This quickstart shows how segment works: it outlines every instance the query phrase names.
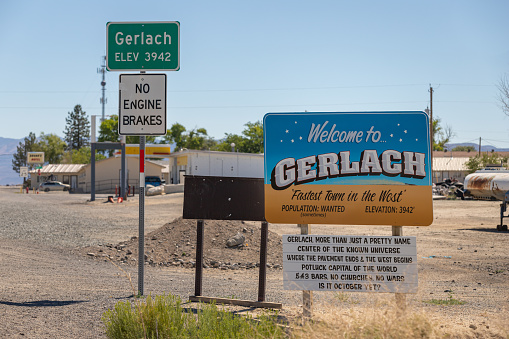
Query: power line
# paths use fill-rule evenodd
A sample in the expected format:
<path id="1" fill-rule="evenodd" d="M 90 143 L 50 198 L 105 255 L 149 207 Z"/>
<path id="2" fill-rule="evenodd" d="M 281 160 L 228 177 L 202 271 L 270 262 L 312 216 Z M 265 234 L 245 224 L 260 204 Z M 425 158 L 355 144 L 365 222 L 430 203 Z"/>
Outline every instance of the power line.
<path id="1" fill-rule="evenodd" d="M 385 85 L 367 85 L 345 86 L 335 86 L 313 87 L 294 87 L 272 88 L 260 88 L 234 89 L 230 88 L 220 89 L 199 89 L 177 90 L 169 90 L 170 93 L 201 92 L 238 92 L 261 91 L 280 91 L 303 90 L 318 90 L 341 89 L 371 88 L 398 87 L 406 87 L 427 86 L 427 84 L 387 84 Z M 55 93 L 53 94 L 76 93 L 94 93 L 97 91 L 53 91 L 47 90 L 43 91 L 38 90 L 34 91 L 0 91 L 0 93 L 11 94 L 21 94 L 25 93 L 30 94 L 48 94 Z M 496 87 L 496 85 L 492 84 L 439 84 L 446 86 L 473 87 Z M 111 93 L 118 91 L 106 91 Z"/>
<path id="2" fill-rule="evenodd" d="M 488 104 L 492 104 L 497 102 L 491 101 L 454 101 L 438 100 L 433 101 L 436 103 L 471 103 Z"/>
<path id="3" fill-rule="evenodd" d="M 401 101 L 399 102 L 366 102 L 344 103 L 311 104 L 285 104 L 273 105 L 269 104 L 263 105 L 240 105 L 218 106 L 168 106 L 168 108 L 177 109 L 202 109 L 225 108 L 252 108 L 275 107 L 307 107 L 314 106 L 312 107 L 335 106 L 362 105 L 392 104 L 426 104 L 428 101 Z M 0 107 L 0 109 L 68 109 L 68 107 Z M 101 107 L 87 107 L 87 109 L 98 109 Z"/>
<path id="4" fill-rule="evenodd" d="M 168 92 L 180 93 L 187 92 L 237 92 L 260 91 L 278 91 L 301 90 L 317 90 L 340 89 L 370 88 L 396 87 L 427 86 L 424 84 L 397 84 L 395 85 L 369 85 L 347 86 L 338 86 L 316 87 L 297 87 L 275 88 L 265 88 L 231 89 L 207 89 L 173 90 L 169 90 Z M 13 94 L 29 93 L 40 94 L 44 94 L 53 93 L 57 94 L 66 93 L 90 93 L 95 91 L 26 91 L 0 91 L 0 93 Z M 110 92 L 116 92 L 114 91 L 107 91 Z"/>
<path id="5" fill-rule="evenodd" d="M 488 139 L 484 138 L 483 140 L 489 141 L 492 142 L 509 143 L 509 140 L 500 140 Z"/>
<path id="6" fill-rule="evenodd" d="M 468 87 L 496 87 L 496 85 L 492 84 L 441 84 L 439 85 L 450 86 Z"/>

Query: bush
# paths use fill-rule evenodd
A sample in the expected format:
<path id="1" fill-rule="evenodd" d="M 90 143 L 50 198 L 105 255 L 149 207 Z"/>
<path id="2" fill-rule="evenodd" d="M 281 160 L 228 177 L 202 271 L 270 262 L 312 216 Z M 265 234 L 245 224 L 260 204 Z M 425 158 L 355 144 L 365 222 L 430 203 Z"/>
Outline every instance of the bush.
<path id="1" fill-rule="evenodd" d="M 219 310 L 215 304 L 200 304 L 195 316 L 190 309 L 184 309 L 180 298 L 172 295 L 154 297 L 148 296 L 144 302 L 138 301 L 133 304 L 129 302 L 118 302 L 113 309 L 105 312 L 102 318 L 108 338 L 232 338 L 282 338 L 286 335 L 277 323 L 275 314 L 267 314 L 255 320 L 248 316 L 242 317 L 223 310 Z"/>

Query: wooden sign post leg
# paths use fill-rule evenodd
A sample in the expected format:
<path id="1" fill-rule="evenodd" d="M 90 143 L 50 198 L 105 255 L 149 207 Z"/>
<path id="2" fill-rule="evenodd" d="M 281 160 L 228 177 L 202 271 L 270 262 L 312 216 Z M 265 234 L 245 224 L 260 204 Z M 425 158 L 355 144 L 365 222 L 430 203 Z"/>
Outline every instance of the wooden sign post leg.
<path id="1" fill-rule="evenodd" d="M 203 257 L 204 235 L 204 220 L 197 220 L 197 235 L 196 254 L 195 277 L 195 296 L 202 296 L 202 287 Z"/>
<path id="2" fill-rule="evenodd" d="M 399 311 L 404 311 L 406 308 L 406 294 L 402 293 L 395 293 L 395 297 L 396 303 L 397 306 Z M 403 231 L 402 226 L 392 226 L 392 236 L 403 236 Z"/>
<path id="3" fill-rule="evenodd" d="M 306 320 L 310 320 L 312 317 L 312 310 L 313 298 L 312 291 L 303 291 L 303 318 Z M 306 235 L 310 233 L 310 228 L 309 224 L 298 224 L 298 225 L 301 229 L 301 233 L 302 235 Z"/>
<path id="4" fill-rule="evenodd" d="M 268 231 L 268 224 L 265 220 L 261 225 L 261 233 L 260 256 L 259 279 L 258 301 L 261 302 L 265 301 L 266 281 L 267 259 L 267 253 Z"/>

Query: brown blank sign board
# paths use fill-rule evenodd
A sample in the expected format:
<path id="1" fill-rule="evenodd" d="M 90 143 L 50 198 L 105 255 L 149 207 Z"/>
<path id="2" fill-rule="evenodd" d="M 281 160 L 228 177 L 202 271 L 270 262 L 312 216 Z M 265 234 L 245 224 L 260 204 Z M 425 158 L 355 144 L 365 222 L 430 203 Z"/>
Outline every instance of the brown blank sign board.
<path id="1" fill-rule="evenodd" d="M 262 178 L 221 177 L 205 176 L 192 176 L 186 175 L 185 179 L 183 219 L 190 219 L 215 220 L 234 220 L 257 221 L 265 221 L 264 212 L 264 187 Z"/>

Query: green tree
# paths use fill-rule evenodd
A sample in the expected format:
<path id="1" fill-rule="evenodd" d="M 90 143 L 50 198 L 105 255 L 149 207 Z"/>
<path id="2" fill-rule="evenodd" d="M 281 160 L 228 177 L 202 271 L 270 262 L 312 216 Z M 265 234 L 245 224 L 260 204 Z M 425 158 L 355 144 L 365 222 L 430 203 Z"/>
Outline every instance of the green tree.
<path id="1" fill-rule="evenodd" d="M 216 143 L 213 139 L 209 137 L 207 132 L 205 128 L 196 128 L 186 132 L 186 128 L 182 125 L 178 123 L 174 123 L 171 128 L 167 130 L 167 134 L 163 137 L 160 143 L 169 144 L 175 143 L 177 150 L 185 148 L 190 149 L 200 150 L 209 149 L 215 149 Z"/>
<path id="2" fill-rule="evenodd" d="M 508 158 L 507 156 L 502 156 L 497 153 L 492 153 L 486 154 L 488 153 L 482 153 L 479 157 L 479 155 L 472 157 L 467 161 L 466 166 L 471 174 L 472 173 L 489 165 L 496 165 L 503 164 L 501 165 L 507 164 Z"/>
<path id="3" fill-rule="evenodd" d="M 111 115 L 109 119 L 104 119 L 101 123 L 99 130 L 98 142 L 120 142 L 120 137 L 118 133 L 118 115 Z M 139 136 L 126 136 L 126 144 L 139 144 Z M 146 136 L 146 143 L 155 143 L 156 137 L 154 136 Z M 112 156 L 114 150 L 107 150 L 108 156 Z M 107 151 L 101 151 L 103 154 Z"/>
<path id="4" fill-rule="evenodd" d="M 65 153 L 63 157 L 63 162 L 67 164 L 87 164 L 91 163 L 91 148 L 89 147 L 83 147 L 78 150 L 70 150 L 66 152 Z M 101 154 L 96 154 L 96 161 L 98 161 L 106 158 L 106 156 Z"/>
<path id="5" fill-rule="evenodd" d="M 202 145 L 202 150 L 210 150 L 215 151 L 217 150 L 217 146 L 218 144 L 216 140 L 211 137 L 206 137 Z"/>
<path id="6" fill-rule="evenodd" d="M 225 139 L 224 139 L 218 144 L 216 148 L 218 151 L 227 152 L 231 152 L 233 148 L 233 150 L 237 150 L 241 152 L 243 152 L 244 147 L 245 137 L 235 134 L 229 134 L 225 133 Z M 234 144 L 234 145 L 232 148 L 232 144 Z"/>
<path id="7" fill-rule="evenodd" d="M 188 132 L 184 135 L 183 134 L 184 143 L 184 147 L 188 149 L 198 150 L 202 150 L 206 139 L 208 138 L 207 132 L 205 128 L 197 128 L 199 129 L 194 129 Z"/>
<path id="8" fill-rule="evenodd" d="M 433 119 L 433 151 L 443 151 L 445 146 L 450 140 L 454 136 L 454 132 L 453 132 L 451 127 L 447 125 L 444 129 L 440 124 L 441 118 Z"/>
<path id="9" fill-rule="evenodd" d="M 118 125 L 118 115 L 111 115 L 108 119 L 104 119 L 101 123 L 99 129 L 98 142 L 119 142 Z"/>
<path id="10" fill-rule="evenodd" d="M 47 134 L 41 133 L 39 138 L 38 145 L 39 150 L 45 153 L 45 162 L 52 164 L 57 164 L 61 163 L 65 150 L 67 146 L 65 142 L 61 138 L 54 134 Z"/>
<path id="11" fill-rule="evenodd" d="M 249 122 L 245 124 L 246 128 L 242 132 L 245 138 L 244 146 L 242 151 L 246 153 L 264 153 L 263 125 L 261 121 L 258 121 L 254 123 Z"/>
<path id="12" fill-rule="evenodd" d="M 81 148 L 89 145 L 90 131 L 90 123 L 87 116 L 85 111 L 83 111 L 81 105 L 75 105 L 73 112 L 68 112 L 68 116 L 66 119 L 66 124 L 64 133 L 65 137 L 64 139 L 67 144 L 69 150 L 78 150 Z"/>
<path id="13" fill-rule="evenodd" d="M 99 128 L 99 134 L 98 139 L 97 137 L 98 142 L 119 142 L 118 127 L 118 115 L 112 115 L 111 117 L 102 121 Z M 103 154 L 107 153 L 110 158 L 113 154 L 113 150 L 101 150 L 100 152 Z"/>
<path id="14" fill-rule="evenodd" d="M 20 167 L 29 167 L 29 169 L 33 169 L 33 165 L 27 164 L 27 153 L 32 152 L 40 151 L 36 135 L 31 131 L 28 136 L 24 138 L 24 141 L 19 143 L 16 150 L 16 153 L 13 154 L 12 164 L 12 168 L 15 172 L 20 173 Z"/>
<path id="15" fill-rule="evenodd" d="M 471 152 L 476 150 L 474 146 L 456 146 L 456 147 L 452 149 L 452 151 L 459 152 Z"/>
<path id="16" fill-rule="evenodd" d="M 171 127 L 171 128 L 167 130 L 167 134 L 163 137 L 161 143 L 169 144 L 174 143 L 176 144 L 176 148 L 177 150 L 183 148 L 184 148 L 185 144 L 184 138 L 183 137 L 186 130 L 186 128 L 182 125 L 178 123 L 174 123 Z"/>
<path id="17" fill-rule="evenodd" d="M 218 145 L 217 149 L 221 151 L 231 151 L 231 144 L 234 143 L 237 151 L 245 153 L 264 153 L 263 126 L 262 122 L 258 121 L 254 123 L 250 122 L 244 124 L 245 128 L 242 132 L 242 135 L 232 134 L 225 134 L 225 139 Z"/>

